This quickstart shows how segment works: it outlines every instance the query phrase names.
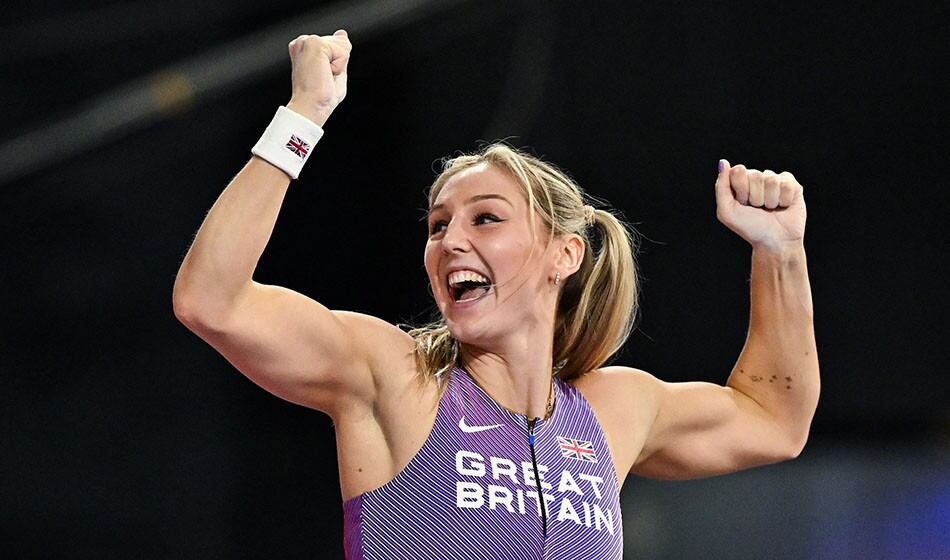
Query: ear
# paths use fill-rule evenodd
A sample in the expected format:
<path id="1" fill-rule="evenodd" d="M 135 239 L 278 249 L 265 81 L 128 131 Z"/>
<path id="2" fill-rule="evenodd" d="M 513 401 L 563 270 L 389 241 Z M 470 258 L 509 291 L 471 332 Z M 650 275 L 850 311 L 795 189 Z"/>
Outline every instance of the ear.
<path id="1" fill-rule="evenodd" d="M 554 261 L 554 269 L 559 272 L 564 280 L 578 270 L 583 262 L 586 247 L 582 237 L 577 234 L 563 234 L 557 239 L 558 247 Z"/>

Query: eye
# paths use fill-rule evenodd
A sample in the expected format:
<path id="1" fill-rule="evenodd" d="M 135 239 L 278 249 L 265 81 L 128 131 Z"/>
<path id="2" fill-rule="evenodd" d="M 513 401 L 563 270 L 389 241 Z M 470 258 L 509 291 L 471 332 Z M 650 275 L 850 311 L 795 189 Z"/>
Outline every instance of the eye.
<path id="1" fill-rule="evenodd" d="M 439 220 L 432 222 L 429 226 L 429 236 L 435 235 L 443 231 L 447 224 L 447 222 L 443 220 Z"/>
<path id="2" fill-rule="evenodd" d="M 476 215 L 473 221 L 473 225 L 483 225 L 491 223 L 498 223 L 504 221 L 493 214 L 485 212 Z M 429 224 L 429 233 L 430 237 L 443 233 L 448 224 L 447 220 L 435 220 Z"/>
<path id="3" fill-rule="evenodd" d="M 502 221 L 498 217 L 492 214 L 488 213 L 481 213 L 476 216 L 474 223 L 476 225 L 481 225 L 487 223 L 497 223 Z"/>

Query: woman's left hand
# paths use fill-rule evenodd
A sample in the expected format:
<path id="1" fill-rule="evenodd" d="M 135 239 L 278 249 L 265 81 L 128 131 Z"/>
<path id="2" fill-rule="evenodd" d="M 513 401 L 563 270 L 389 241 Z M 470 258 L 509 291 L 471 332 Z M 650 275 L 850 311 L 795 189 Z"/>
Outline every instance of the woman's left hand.
<path id="1" fill-rule="evenodd" d="M 733 167 L 725 160 L 721 160 L 719 173 L 716 184 L 717 219 L 756 248 L 778 251 L 802 245 L 806 219 L 806 207 L 803 196 L 803 188 L 790 172 L 775 173 L 769 170 L 761 171 L 750 169 L 741 164 Z"/>

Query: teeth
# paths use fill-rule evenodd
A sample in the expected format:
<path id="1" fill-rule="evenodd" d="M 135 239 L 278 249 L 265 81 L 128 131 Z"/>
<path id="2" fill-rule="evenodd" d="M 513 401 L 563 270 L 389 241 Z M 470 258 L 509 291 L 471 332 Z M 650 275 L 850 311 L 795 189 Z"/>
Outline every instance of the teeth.
<path id="1" fill-rule="evenodd" d="M 489 279 L 473 271 L 458 271 L 451 273 L 448 277 L 448 282 L 451 287 L 458 285 L 459 283 L 467 281 L 483 283 L 490 283 Z"/>

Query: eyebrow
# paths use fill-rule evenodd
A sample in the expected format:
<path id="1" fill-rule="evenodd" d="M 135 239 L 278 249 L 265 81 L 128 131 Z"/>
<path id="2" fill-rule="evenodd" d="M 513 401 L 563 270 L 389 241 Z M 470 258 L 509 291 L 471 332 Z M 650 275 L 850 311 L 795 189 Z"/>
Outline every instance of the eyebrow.
<path id="1" fill-rule="evenodd" d="M 513 204 L 505 197 L 499 194 L 491 193 L 481 194 L 475 195 L 466 200 L 464 204 L 470 204 L 479 201 L 489 199 L 497 199 L 503 201 L 513 208 Z M 440 203 L 435 205 L 434 205 L 429 209 L 428 214 L 430 214 L 444 207 L 444 203 Z"/>

